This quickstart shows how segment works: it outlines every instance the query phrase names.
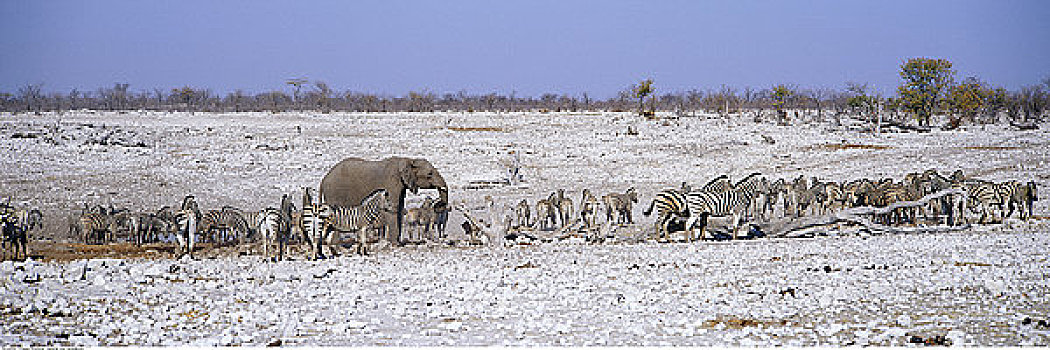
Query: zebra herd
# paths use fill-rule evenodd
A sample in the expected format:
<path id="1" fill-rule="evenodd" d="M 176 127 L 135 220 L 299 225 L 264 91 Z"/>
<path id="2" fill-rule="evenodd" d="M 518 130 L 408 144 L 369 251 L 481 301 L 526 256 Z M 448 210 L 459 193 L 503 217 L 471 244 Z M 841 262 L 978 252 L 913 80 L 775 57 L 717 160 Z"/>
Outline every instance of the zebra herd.
<path id="1" fill-rule="evenodd" d="M 342 233 L 356 233 L 357 253 L 366 254 L 365 244 L 383 228 L 388 215 L 392 215 L 389 193 L 383 189 L 376 190 L 357 206 L 347 207 L 320 203 L 313 195 L 311 188 L 303 188 L 302 210 L 298 210 L 287 194 L 283 195 L 279 208 L 270 207 L 257 211 L 245 211 L 229 206 L 211 210 L 201 210 L 194 195 L 186 196 L 178 208 L 165 206 L 155 212 L 134 212 L 124 209 L 105 208 L 98 205 L 90 207 L 86 204 L 69 226 L 70 234 L 87 244 L 106 244 L 121 240 L 138 245 L 173 240 L 177 243 L 177 255 L 192 255 L 196 243 L 205 242 L 220 245 L 233 245 L 250 242 L 259 243 L 265 259 L 283 260 L 287 245 L 294 243 L 306 243 L 310 249 L 309 257 L 313 259 L 325 258 L 324 247 L 328 247 L 329 255 L 335 254 L 335 245 L 343 243 Z"/>
<path id="2" fill-rule="evenodd" d="M 731 238 L 737 238 L 743 220 L 760 221 L 771 219 L 779 206 L 782 216 L 797 217 L 822 214 L 841 209 L 867 206 L 886 207 L 898 202 L 919 200 L 925 196 L 947 190 L 956 190 L 955 194 L 944 196 L 925 205 L 897 208 L 874 218 L 875 222 L 886 225 L 920 225 L 932 219 L 952 226 L 972 222 L 968 217 L 979 214 L 978 223 L 1004 220 L 1016 210 L 1022 220 L 1032 216 L 1032 203 L 1038 199 L 1034 182 L 1009 181 L 998 183 L 966 177 L 959 169 L 946 177 L 931 169 L 921 173 L 909 173 L 900 181 L 890 178 L 875 180 L 864 178 L 846 182 L 824 182 L 815 177 L 807 178 L 802 175 L 793 179 L 778 179 L 772 182 L 760 173 L 754 173 L 735 183 L 731 183 L 728 176 L 723 175 L 694 190 L 685 182 L 680 188 L 666 189 L 657 193 L 643 214 L 647 216 L 656 211 L 655 231 L 658 240 L 665 241 L 670 238 L 670 225 L 677 219 L 685 219 L 686 242 L 693 240 L 692 231 L 699 226 L 701 239 L 708 238 L 705 229 L 708 217 L 730 217 Z"/>
<path id="3" fill-rule="evenodd" d="M 38 209 L 19 209 L 7 203 L 0 203 L 0 232 L 2 232 L 2 240 L 0 243 L 2 250 L 0 261 L 7 259 L 8 250 L 11 250 L 15 259 L 25 259 L 28 255 L 28 235 L 31 230 L 42 227 L 43 215 Z"/>
<path id="4" fill-rule="evenodd" d="M 559 189 L 544 198 L 535 201 L 535 214 L 533 214 L 527 199 L 522 199 L 514 209 L 514 219 L 511 225 L 512 230 L 525 228 L 541 230 L 549 230 L 567 227 L 577 222 L 581 223 L 581 228 L 585 230 L 595 229 L 598 225 L 598 219 L 603 206 L 607 222 L 618 224 L 633 224 L 632 205 L 638 202 L 638 196 L 636 190 L 632 187 L 622 193 L 610 193 L 602 196 L 601 201 L 588 189 L 583 189 L 578 213 L 574 209 L 574 203 L 570 198 L 566 197 L 564 189 Z"/>

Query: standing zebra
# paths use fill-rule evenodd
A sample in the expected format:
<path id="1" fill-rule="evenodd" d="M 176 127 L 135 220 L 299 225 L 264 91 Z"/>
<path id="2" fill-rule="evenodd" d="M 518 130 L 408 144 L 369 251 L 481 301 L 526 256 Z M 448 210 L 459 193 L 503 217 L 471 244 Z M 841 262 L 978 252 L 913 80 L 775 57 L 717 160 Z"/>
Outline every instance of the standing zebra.
<path id="1" fill-rule="evenodd" d="M 585 229 L 597 227 L 597 218 L 600 207 L 600 203 L 597 199 L 591 192 L 589 189 L 584 189 L 581 200 L 580 205 L 581 210 L 580 215 L 582 221 Z"/>
<path id="2" fill-rule="evenodd" d="M 745 209 L 744 216 L 751 218 L 755 218 L 764 217 L 765 210 L 768 203 L 765 196 L 768 196 L 770 185 L 767 179 L 759 173 L 756 172 L 749 175 L 735 184 L 731 188 L 739 193 L 749 199 Z"/>
<path id="3" fill-rule="evenodd" d="M 27 247 L 28 241 L 27 232 L 18 223 L 16 217 L 8 212 L 0 213 L 0 233 L 2 233 L 1 249 L 4 251 L 0 257 L 0 261 L 6 260 L 8 245 L 13 251 L 13 257 L 18 260 L 20 255 L 23 260 L 28 257 Z"/>
<path id="4" fill-rule="evenodd" d="M 957 197 L 955 206 L 959 213 L 961 219 L 964 223 L 968 222 L 965 214 L 967 209 L 974 212 L 980 211 L 980 217 L 977 223 L 984 224 L 986 218 L 991 218 L 994 222 L 995 215 L 995 211 L 994 207 L 1004 208 L 1004 201 L 1007 198 L 1002 198 L 997 184 L 991 182 L 979 180 L 967 180 L 954 183 L 953 188 L 962 190 L 963 194 Z"/>
<path id="5" fill-rule="evenodd" d="M 176 252 L 178 256 L 187 255 L 192 259 L 192 254 L 196 240 L 198 223 L 201 215 L 196 201 L 194 196 L 188 194 L 184 199 L 180 209 L 174 212 L 176 227 L 176 240 L 179 247 L 178 251 Z"/>
<path id="6" fill-rule="evenodd" d="M 1015 181 L 1009 181 L 1000 185 L 1007 200 L 1008 211 L 1003 218 L 1011 216 L 1014 210 L 1017 209 L 1019 213 L 1019 218 L 1023 220 L 1028 220 L 1032 215 L 1032 207 L 1034 202 L 1038 200 L 1036 190 L 1036 185 L 1034 181 L 1030 181 L 1025 184 Z"/>
<path id="7" fill-rule="evenodd" d="M 557 197 L 552 197 L 552 202 L 555 206 L 559 214 L 559 219 L 561 222 L 561 227 L 569 226 L 573 221 L 572 217 L 574 205 L 572 200 L 564 195 L 564 189 L 557 189 Z"/>
<path id="8" fill-rule="evenodd" d="M 733 186 L 729 179 L 728 175 L 723 174 L 711 180 L 700 189 L 701 191 L 715 193 L 719 193 L 729 191 Z M 685 185 L 683 182 L 683 188 Z"/>
<path id="9" fill-rule="evenodd" d="M 376 190 L 364 199 L 359 206 L 349 207 L 343 207 L 335 205 L 323 204 L 319 207 L 318 217 L 323 218 L 323 230 L 333 230 L 357 233 L 357 254 L 366 255 L 366 245 L 368 241 L 368 229 L 377 230 L 385 223 L 385 214 L 392 213 L 387 190 L 382 188 Z"/>
<path id="10" fill-rule="evenodd" d="M 269 248 L 272 244 L 277 244 L 277 249 L 275 259 L 278 261 L 283 260 L 284 252 L 288 241 L 290 220 L 286 220 L 280 210 L 269 208 L 260 211 L 257 217 L 258 223 L 256 224 L 260 238 L 262 239 L 264 260 L 270 259 Z"/>
<path id="11" fill-rule="evenodd" d="M 536 219 L 533 223 L 538 230 L 552 229 L 557 226 L 557 213 L 554 205 L 550 199 L 542 199 L 537 201 L 535 205 L 536 209 Z"/>
<path id="12" fill-rule="evenodd" d="M 638 198 L 635 188 L 631 187 L 624 194 L 616 193 L 611 193 L 603 196 L 603 200 L 606 207 L 606 213 L 607 221 L 619 224 L 633 224 L 632 209 L 632 203 L 638 203 Z"/>
<path id="13" fill-rule="evenodd" d="M 516 221 L 516 227 L 520 228 L 523 227 L 530 227 L 530 209 L 528 204 L 527 199 L 522 199 L 516 207 L 515 212 L 517 220 Z"/>
<path id="14" fill-rule="evenodd" d="M 307 241 L 311 249 L 311 259 L 317 260 L 325 257 L 321 249 L 322 242 L 325 241 L 324 219 L 319 215 L 319 206 L 313 201 L 313 197 L 311 193 L 311 188 L 307 187 L 303 189 L 301 220 L 301 230 L 304 240 Z"/>
<path id="15" fill-rule="evenodd" d="M 654 224 L 655 228 L 655 233 L 659 241 L 668 241 L 670 238 L 669 226 L 673 219 L 689 217 L 688 204 L 688 199 L 686 194 L 676 189 L 666 189 L 656 194 L 647 209 L 643 211 L 643 215 L 647 216 L 651 215 L 655 207 L 657 214 L 657 219 Z"/>
<path id="16" fill-rule="evenodd" d="M 688 240 L 692 240 L 692 231 L 694 224 L 702 219 L 699 238 L 705 238 L 706 222 L 709 216 L 730 216 L 732 220 L 730 226 L 731 235 L 733 239 L 738 238 L 737 233 L 740 223 L 744 216 L 747 208 L 751 201 L 747 194 L 735 189 L 718 193 L 703 191 L 695 191 L 687 194 L 687 205 L 689 216 L 686 226 Z"/>

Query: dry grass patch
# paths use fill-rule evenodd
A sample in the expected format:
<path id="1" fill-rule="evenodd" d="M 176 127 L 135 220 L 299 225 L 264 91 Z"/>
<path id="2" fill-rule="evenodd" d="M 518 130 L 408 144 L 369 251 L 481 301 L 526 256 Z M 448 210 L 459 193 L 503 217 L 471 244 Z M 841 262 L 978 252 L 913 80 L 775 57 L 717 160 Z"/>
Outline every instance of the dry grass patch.
<path id="1" fill-rule="evenodd" d="M 781 327 L 790 325 L 792 323 L 787 320 L 758 320 L 748 319 L 726 318 L 720 318 L 718 319 L 708 320 L 703 323 L 703 328 L 714 328 L 721 324 L 727 329 L 741 329 L 749 327 Z"/>

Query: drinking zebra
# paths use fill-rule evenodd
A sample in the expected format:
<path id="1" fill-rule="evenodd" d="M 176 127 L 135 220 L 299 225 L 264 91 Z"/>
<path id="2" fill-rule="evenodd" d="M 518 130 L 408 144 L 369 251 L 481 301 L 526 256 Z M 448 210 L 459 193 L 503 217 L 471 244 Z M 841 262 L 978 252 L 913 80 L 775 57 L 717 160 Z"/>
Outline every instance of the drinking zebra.
<path id="1" fill-rule="evenodd" d="M 318 217 L 323 219 L 323 230 L 331 230 L 357 233 L 357 254 L 366 255 L 366 245 L 368 241 L 368 230 L 377 230 L 384 224 L 385 215 L 392 213 L 389 201 L 389 195 L 386 189 L 377 189 L 363 200 L 359 206 L 347 207 L 325 204 L 320 205 L 318 209 Z"/>

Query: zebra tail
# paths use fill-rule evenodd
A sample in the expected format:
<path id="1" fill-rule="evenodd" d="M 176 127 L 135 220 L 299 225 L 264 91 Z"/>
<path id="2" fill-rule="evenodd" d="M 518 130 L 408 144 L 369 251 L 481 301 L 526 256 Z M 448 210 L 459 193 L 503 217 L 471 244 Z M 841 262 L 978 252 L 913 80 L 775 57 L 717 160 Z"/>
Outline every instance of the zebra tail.
<path id="1" fill-rule="evenodd" d="M 650 204 L 650 205 L 647 209 L 643 211 L 643 215 L 648 216 L 646 217 L 650 216 L 655 205 L 656 201 L 656 199 L 653 199 Z"/>

